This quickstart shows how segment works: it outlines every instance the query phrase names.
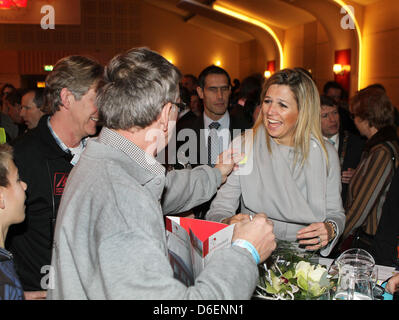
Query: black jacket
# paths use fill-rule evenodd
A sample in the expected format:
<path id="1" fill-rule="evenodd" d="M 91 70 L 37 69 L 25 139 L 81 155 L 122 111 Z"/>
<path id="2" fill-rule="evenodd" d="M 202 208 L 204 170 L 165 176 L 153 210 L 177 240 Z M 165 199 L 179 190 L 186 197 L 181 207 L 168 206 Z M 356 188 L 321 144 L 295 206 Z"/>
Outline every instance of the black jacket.
<path id="1" fill-rule="evenodd" d="M 202 114 L 202 116 L 191 119 L 191 121 L 179 122 L 178 120 L 176 127 L 176 137 L 178 137 L 179 132 L 184 129 L 192 129 L 195 134 L 196 142 L 196 148 L 195 150 L 187 150 L 185 154 L 187 158 L 195 159 L 193 163 L 191 161 L 192 167 L 202 164 L 208 164 L 209 166 L 207 155 L 207 148 L 205 145 L 205 141 L 206 140 L 202 139 L 204 127 L 204 118 Z M 251 124 L 243 118 L 233 114 L 229 113 L 230 121 L 229 129 L 230 133 L 230 140 L 234 139 L 237 135 L 243 133 L 247 129 L 251 129 Z M 187 138 L 183 141 L 176 141 L 176 152 L 183 145 L 189 141 L 189 138 Z M 194 151 L 196 153 L 190 156 L 189 153 L 190 151 Z M 171 145 L 169 142 L 169 146 Z"/>
<path id="2" fill-rule="evenodd" d="M 363 139 L 360 135 L 356 135 L 346 130 L 341 129 L 339 133 L 339 144 L 338 153 L 340 160 L 341 167 L 341 171 L 345 171 L 349 168 L 356 169 L 361 159 L 362 152 L 366 142 L 366 139 Z M 343 205 L 345 205 L 347 194 L 349 184 L 342 183 L 342 191 L 341 193 Z"/>
<path id="3" fill-rule="evenodd" d="M 194 163 L 191 162 L 192 167 L 202 164 L 207 164 L 209 165 L 207 157 L 207 150 L 204 139 L 200 139 L 203 134 L 202 130 L 204 130 L 204 118 L 202 114 L 200 117 L 193 119 L 191 123 L 185 123 L 183 124 L 178 122 L 176 126 L 177 136 L 181 129 L 182 130 L 188 128 L 192 129 L 195 133 L 196 143 L 196 150 L 190 150 L 196 153 L 190 157 L 189 150 L 185 153 L 185 157 L 195 159 Z M 229 113 L 230 119 L 229 132 L 230 130 L 230 140 L 234 139 L 237 135 L 243 133 L 247 129 L 251 129 L 251 124 L 243 118 L 233 114 Z M 192 209 L 194 213 L 197 218 L 204 218 L 205 214 L 209 209 L 210 204 L 214 197 L 212 199 Z M 184 141 L 177 141 L 177 145 L 176 150 L 179 150 L 180 146 L 187 142 L 189 140 L 188 138 Z"/>
<path id="4" fill-rule="evenodd" d="M 380 220 L 374 240 L 372 249 L 372 253 L 377 264 L 399 267 L 398 251 L 399 239 L 399 210 L 398 212 L 399 204 L 399 170 L 397 169 L 392 179 L 392 181 L 384 203 Z"/>
<path id="5" fill-rule="evenodd" d="M 13 253 L 17 272 L 25 291 L 43 290 L 40 279 L 48 274 L 48 269 L 42 268 L 51 264 L 52 241 L 56 215 L 67 178 L 73 167 L 70 163 L 72 156 L 61 149 L 52 135 L 47 125 L 47 116 L 43 116 L 40 120 L 38 126 L 16 141 L 14 148 L 14 159 L 19 171 L 20 178 L 27 183 L 26 217 L 23 223 L 10 227 L 5 246 Z"/>

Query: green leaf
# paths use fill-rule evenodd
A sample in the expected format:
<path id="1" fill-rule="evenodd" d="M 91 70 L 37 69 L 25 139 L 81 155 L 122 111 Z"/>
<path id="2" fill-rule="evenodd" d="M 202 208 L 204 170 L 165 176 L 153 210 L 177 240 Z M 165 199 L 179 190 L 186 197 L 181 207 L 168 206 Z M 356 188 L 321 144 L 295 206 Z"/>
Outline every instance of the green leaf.
<path id="1" fill-rule="evenodd" d="M 291 270 L 289 270 L 283 274 L 284 277 L 289 280 L 292 278 L 294 278 L 295 273 Z"/>
<path id="2" fill-rule="evenodd" d="M 275 294 L 279 292 L 268 283 L 266 283 L 266 292 L 270 294 Z"/>

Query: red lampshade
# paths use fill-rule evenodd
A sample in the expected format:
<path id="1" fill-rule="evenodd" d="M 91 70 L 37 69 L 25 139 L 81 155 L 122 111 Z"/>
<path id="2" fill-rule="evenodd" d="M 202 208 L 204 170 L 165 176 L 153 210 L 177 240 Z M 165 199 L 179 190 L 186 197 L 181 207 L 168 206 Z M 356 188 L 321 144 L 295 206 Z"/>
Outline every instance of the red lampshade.
<path id="1" fill-rule="evenodd" d="M 0 9 L 10 9 L 14 7 L 18 7 L 23 8 L 27 6 L 27 0 L 0 0 Z"/>
<path id="2" fill-rule="evenodd" d="M 17 7 L 19 7 L 23 8 L 27 6 L 27 0 L 13 0 L 13 1 Z"/>
<path id="3" fill-rule="evenodd" d="M 0 0 L 0 9 L 9 9 L 14 5 L 12 0 Z"/>

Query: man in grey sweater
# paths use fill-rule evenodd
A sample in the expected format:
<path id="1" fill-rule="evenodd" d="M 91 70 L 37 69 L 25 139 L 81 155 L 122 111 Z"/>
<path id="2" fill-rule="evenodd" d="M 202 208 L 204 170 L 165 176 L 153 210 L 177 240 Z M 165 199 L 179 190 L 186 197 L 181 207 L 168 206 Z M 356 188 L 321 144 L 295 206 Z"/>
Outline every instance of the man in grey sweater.
<path id="1" fill-rule="evenodd" d="M 138 48 L 114 57 L 107 66 L 104 86 L 99 90 L 97 101 L 99 109 L 104 121 L 104 126 L 98 138 L 89 142 L 79 161 L 70 174 L 58 213 L 52 260 L 53 276 L 47 298 L 52 299 L 249 299 L 255 288 L 258 276 L 257 263 L 264 261 L 276 247 L 272 224 L 264 214 L 257 214 L 253 220 L 237 223 L 235 227 L 231 246 L 216 251 L 192 286 L 188 287 L 173 277 L 173 270 L 169 264 L 163 215 L 181 212 L 210 199 L 232 170 L 235 162 L 221 163 L 221 157 L 215 168 L 200 166 L 192 170 L 172 171 L 165 175 L 164 167 L 154 158 L 158 151 L 168 143 L 177 117 L 180 71 L 160 55 L 147 49 Z M 233 159 L 232 152 L 226 152 L 224 156 Z"/>

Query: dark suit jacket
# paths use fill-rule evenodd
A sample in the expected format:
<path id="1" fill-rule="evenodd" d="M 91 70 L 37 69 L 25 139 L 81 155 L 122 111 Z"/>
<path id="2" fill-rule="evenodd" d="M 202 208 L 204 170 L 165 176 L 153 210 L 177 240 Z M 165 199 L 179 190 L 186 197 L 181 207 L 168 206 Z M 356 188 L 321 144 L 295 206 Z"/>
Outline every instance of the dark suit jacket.
<path id="1" fill-rule="evenodd" d="M 398 253 L 397 245 L 399 244 L 399 214 L 398 210 L 399 206 L 399 170 L 397 170 L 393 178 L 383 206 L 382 213 L 375 237 L 372 249 L 372 253 L 375 259 L 376 263 L 389 266 L 399 266 L 399 259 L 397 259 Z"/>
<path id="2" fill-rule="evenodd" d="M 340 130 L 339 135 L 339 145 L 338 152 L 340 160 L 341 166 L 341 171 L 345 171 L 349 168 L 356 169 L 360 161 L 362 152 L 367 139 L 364 139 L 360 136 L 352 133 L 346 130 Z M 342 189 L 341 196 L 344 205 L 345 203 L 347 194 L 348 186 L 349 184 L 342 183 Z"/>
<path id="3" fill-rule="evenodd" d="M 184 129 L 188 128 L 192 129 L 195 134 L 196 142 L 196 148 L 191 148 L 185 152 L 185 156 L 189 159 L 191 159 L 190 163 L 192 167 L 203 164 L 208 164 L 208 154 L 203 130 L 204 128 L 204 120 L 203 116 L 190 120 L 191 121 L 178 122 L 176 126 L 176 137 L 179 138 L 179 132 Z M 245 119 L 236 116 L 229 113 L 230 119 L 229 132 L 230 130 L 230 139 L 233 139 L 245 131 L 245 129 L 250 129 L 251 125 Z M 194 213 L 197 218 L 203 218 L 208 210 L 211 202 L 213 198 L 211 200 L 197 207 L 193 208 Z M 189 138 L 187 138 L 183 141 L 177 141 L 176 150 L 178 151 L 180 147 L 186 143 Z M 190 152 L 194 152 L 194 154 L 190 154 Z"/>
<path id="4" fill-rule="evenodd" d="M 179 133 L 184 129 L 193 129 L 192 133 L 195 133 L 196 144 L 196 148 L 191 148 L 186 150 L 185 154 L 187 158 L 191 159 L 190 164 L 194 167 L 201 164 L 208 164 L 208 153 L 204 136 L 204 120 L 203 116 L 194 118 L 190 118 L 190 121 L 178 121 L 176 127 L 176 136 L 179 140 Z M 229 124 L 230 138 L 231 140 L 243 133 L 245 129 L 251 128 L 251 124 L 249 124 L 246 120 L 236 116 L 229 114 L 230 118 L 230 126 Z M 178 151 L 180 147 L 184 145 L 188 142 L 189 138 L 187 137 L 182 141 L 177 141 L 176 150 Z"/>

